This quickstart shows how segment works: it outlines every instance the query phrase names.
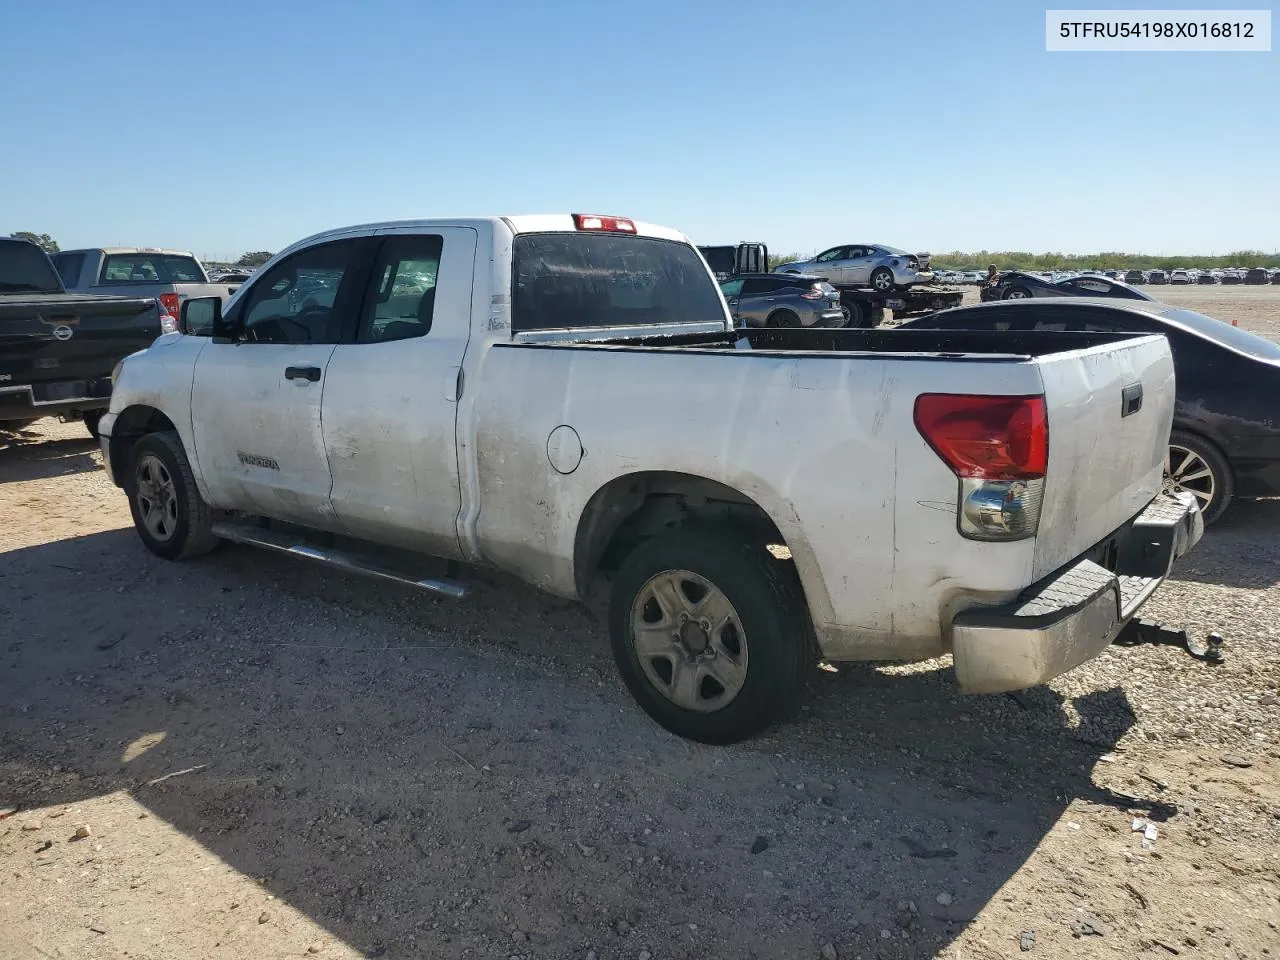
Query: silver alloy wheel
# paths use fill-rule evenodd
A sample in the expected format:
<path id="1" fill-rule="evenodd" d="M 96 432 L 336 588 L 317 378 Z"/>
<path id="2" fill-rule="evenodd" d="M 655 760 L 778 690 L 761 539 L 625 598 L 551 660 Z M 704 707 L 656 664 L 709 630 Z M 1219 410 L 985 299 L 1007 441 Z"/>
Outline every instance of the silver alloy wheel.
<path id="1" fill-rule="evenodd" d="M 1027 292 L 1018 288 L 1010 290 L 1005 299 L 1019 299 L 1028 298 Z"/>
<path id="2" fill-rule="evenodd" d="M 873 275 L 873 286 L 879 291 L 883 292 L 889 290 L 893 285 L 893 275 L 886 271 L 879 271 Z"/>
<path id="3" fill-rule="evenodd" d="M 1180 445 L 1170 444 L 1164 465 L 1164 475 L 1163 488 L 1166 492 L 1190 492 L 1196 497 L 1202 513 L 1207 513 L 1217 493 L 1216 479 L 1209 464 L 1195 451 Z"/>
<path id="4" fill-rule="evenodd" d="M 176 488 L 169 470 L 160 458 L 152 454 L 145 454 L 139 461 L 136 468 L 134 496 L 139 515 L 146 529 L 156 541 L 166 542 L 174 536 L 177 524 L 177 501 Z"/>
<path id="5" fill-rule="evenodd" d="M 638 592 L 631 608 L 631 641 L 644 675 L 657 691 L 677 706 L 697 712 L 711 712 L 727 706 L 741 690 L 747 674 L 748 657 L 747 640 L 738 613 L 723 592 L 704 577 L 690 571 L 668 570 L 651 577 Z"/>

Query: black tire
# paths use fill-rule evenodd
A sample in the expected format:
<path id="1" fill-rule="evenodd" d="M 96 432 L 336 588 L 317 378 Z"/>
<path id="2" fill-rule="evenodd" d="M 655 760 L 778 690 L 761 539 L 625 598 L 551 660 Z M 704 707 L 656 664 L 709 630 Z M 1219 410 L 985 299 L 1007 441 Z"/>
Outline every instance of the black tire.
<path id="1" fill-rule="evenodd" d="M 86 411 L 83 416 L 83 422 L 90 436 L 97 440 L 99 434 L 98 429 L 100 421 L 105 411 L 101 410 Z"/>
<path id="2" fill-rule="evenodd" d="M 1234 494 L 1234 475 L 1226 458 L 1215 444 L 1198 434 L 1176 429 L 1171 432 L 1165 479 L 1166 489 L 1177 490 L 1188 490 L 1196 495 L 1206 526 L 1219 519 L 1229 506 Z M 1176 473 L 1191 476 L 1199 472 L 1194 466 L 1189 470 L 1182 469 L 1189 453 L 1198 458 L 1209 471 L 1212 485 L 1207 491 L 1202 478 L 1184 483 L 1182 476 L 1169 477 L 1168 470 L 1173 469 Z"/>
<path id="3" fill-rule="evenodd" d="M 135 527 L 145 546 L 154 554 L 168 560 L 183 560 L 209 553 L 221 542 L 210 530 L 216 514 L 200 497 L 189 462 L 178 435 L 172 431 L 147 434 L 133 448 L 128 472 L 124 479 Z M 157 489 L 163 482 L 163 476 L 172 488 L 172 495 L 147 496 L 146 488 Z M 147 523 L 152 508 L 164 516 L 161 533 L 154 529 L 156 522 Z M 145 466 L 158 483 L 151 483 L 139 473 Z M 148 501 L 153 505 L 147 510 L 141 501 Z M 154 465 L 158 461 L 163 470 Z"/>
<path id="4" fill-rule="evenodd" d="M 1014 299 L 1031 298 L 1032 295 L 1029 289 L 1023 286 L 1014 285 L 1008 288 L 1002 293 L 1002 300 Z"/>
<path id="5" fill-rule="evenodd" d="M 776 560 L 761 543 L 751 543 L 726 531 L 693 529 L 675 531 L 641 543 L 626 559 L 614 579 L 609 614 L 611 641 L 615 660 L 626 686 L 646 713 L 666 729 L 682 737 L 709 744 L 730 744 L 757 734 L 792 709 L 801 693 L 805 672 L 814 663 L 813 646 L 798 579 L 790 561 Z M 634 616 L 647 623 L 651 610 L 668 619 L 650 586 L 665 573 L 695 575 L 720 592 L 741 626 L 740 634 L 730 620 L 719 631 L 719 646 L 700 628 L 693 628 L 704 644 L 701 657 L 669 662 L 661 654 L 648 658 L 648 669 L 662 682 L 661 665 L 668 662 L 668 684 L 675 690 L 677 665 L 692 664 L 696 696 L 701 699 L 708 690 L 706 664 L 718 661 L 735 640 L 742 662 L 740 687 L 723 706 L 713 707 L 715 698 L 729 693 L 711 677 L 711 696 L 703 710 L 681 706 L 647 675 L 634 641 Z M 709 594 L 691 599 L 687 587 L 682 587 L 683 602 L 694 606 Z M 646 593 L 651 599 L 636 609 Z"/>
<path id="6" fill-rule="evenodd" d="M 894 277 L 891 269 L 884 267 L 878 267 L 872 271 L 869 278 L 870 286 L 874 289 L 880 292 L 886 292 L 892 289 L 894 285 Z"/>
<path id="7" fill-rule="evenodd" d="M 845 313 L 846 327 L 853 328 L 863 328 L 866 324 L 866 308 L 859 302 L 855 300 L 850 300 L 847 302 L 842 302 L 842 309 Z"/>
<path id="8" fill-rule="evenodd" d="M 790 310 L 782 309 L 775 312 L 768 317 L 766 322 L 766 326 L 774 328 L 797 328 L 802 326 L 800 318 L 796 313 Z"/>

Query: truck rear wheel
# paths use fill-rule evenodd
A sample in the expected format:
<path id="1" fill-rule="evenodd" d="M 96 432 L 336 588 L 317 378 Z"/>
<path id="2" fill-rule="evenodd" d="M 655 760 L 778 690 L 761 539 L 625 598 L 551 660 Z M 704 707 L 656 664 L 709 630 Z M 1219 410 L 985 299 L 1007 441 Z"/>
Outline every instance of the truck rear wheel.
<path id="1" fill-rule="evenodd" d="M 793 707 L 801 691 L 805 670 L 813 661 L 800 588 L 790 561 L 776 560 L 765 548 L 722 531 L 679 530 L 644 542 L 626 558 L 614 581 L 609 614 L 613 655 L 626 685 L 641 707 L 663 727 L 685 738 L 712 744 L 729 744 L 759 733 Z"/>
<path id="2" fill-rule="evenodd" d="M 124 479 L 135 527 L 145 546 L 156 555 L 168 560 L 182 560 L 211 552 L 221 542 L 211 531 L 214 513 L 201 497 L 179 436 L 171 431 L 147 434 L 134 446 L 129 470 Z"/>
<path id="3" fill-rule="evenodd" d="M 83 420 L 85 426 L 90 436 L 96 439 L 99 435 L 98 429 L 100 421 L 105 411 L 101 410 L 92 410 L 84 413 Z"/>

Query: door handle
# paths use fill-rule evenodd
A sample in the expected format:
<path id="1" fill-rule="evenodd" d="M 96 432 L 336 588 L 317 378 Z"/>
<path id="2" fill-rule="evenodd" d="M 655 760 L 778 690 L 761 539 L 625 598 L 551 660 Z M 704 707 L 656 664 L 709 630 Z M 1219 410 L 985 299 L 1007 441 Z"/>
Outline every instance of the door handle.
<path id="1" fill-rule="evenodd" d="M 321 368 L 313 366 L 291 366 L 286 368 L 285 375 L 287 379 L 296 380 L 300 379 L 312 382 L 316 382 L 320 380 L 321 376 Z"/>
<path id="2" fill-rule="evenodd" d="M 1143 399 L 1143 386 L 1139 383 L 1122 388 L 1122 419 L 1140 411 Z"/>

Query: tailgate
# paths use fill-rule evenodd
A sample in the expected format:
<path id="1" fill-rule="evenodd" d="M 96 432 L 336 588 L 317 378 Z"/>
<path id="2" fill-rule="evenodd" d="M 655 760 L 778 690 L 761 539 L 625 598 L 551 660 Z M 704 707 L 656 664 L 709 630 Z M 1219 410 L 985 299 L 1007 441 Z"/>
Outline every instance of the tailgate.
<path id="1" fill-rule="evenodd" d="M 160 333 L 159 315 L 154 300 L 105 297 L 60 297 L 44 299 L 30 298 L 7 302 L 0 297 L 0 382 L 12 386 L 108 377 L 118 360 L 149 345 Z"/>
<path id="2" fill-rule="evenodd" d="M 1049 446 L 1044 498 L 1034 558 L 1034 577 L 1041 578 L 1074 559 L 1137 515 L 1159 491 L 1174 407 L 1175 387 L 1172 357 L 1164 337 L 1146 336 L 1120 342 L 1039 358 L 1048 418 Z"/>

